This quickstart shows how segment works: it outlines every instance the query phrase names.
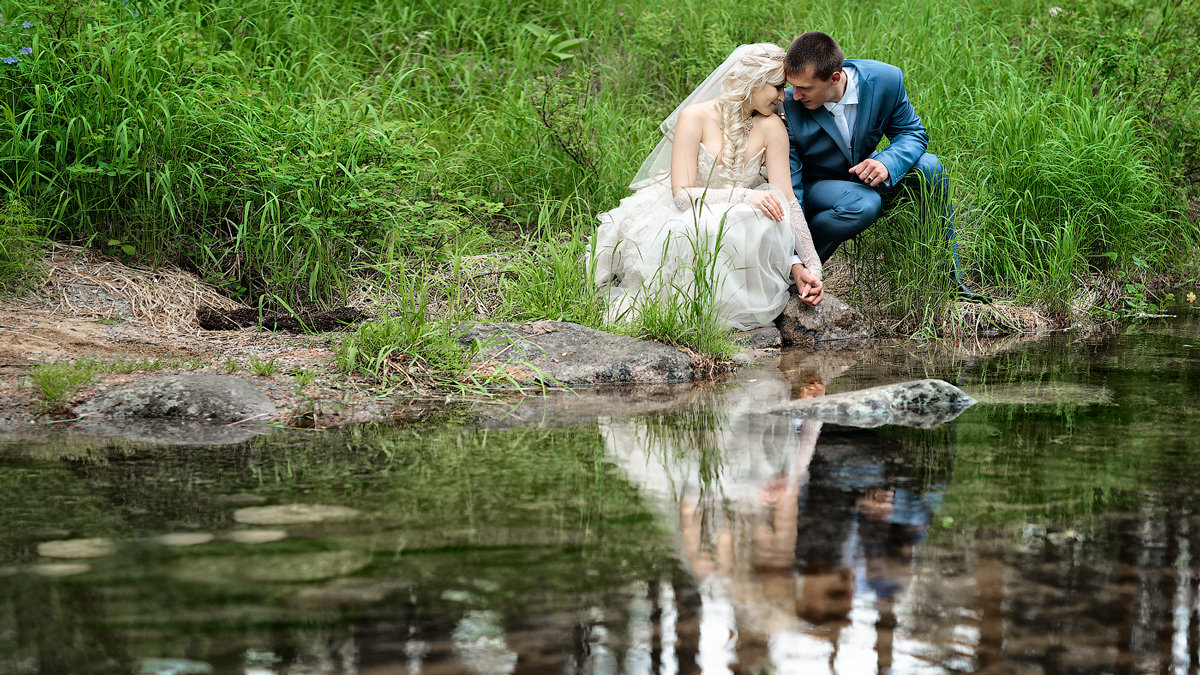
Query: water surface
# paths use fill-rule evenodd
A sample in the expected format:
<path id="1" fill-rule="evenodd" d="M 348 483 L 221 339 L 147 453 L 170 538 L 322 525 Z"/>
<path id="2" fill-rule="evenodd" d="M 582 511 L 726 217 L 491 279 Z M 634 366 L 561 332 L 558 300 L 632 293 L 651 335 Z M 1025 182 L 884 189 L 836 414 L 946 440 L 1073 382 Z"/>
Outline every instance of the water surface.
<path id="1" fill-rule="evenodd" d="M 0 673 L 694 673 L 1192 672 L 1200 669 L 1200 573 L 1194 551 L 1200 544 L 1200 447 L 1193 430 L 1200 390 L 1200 326 L 1186 306 L 1179 318 L 1149 321 L 1097 334 L 952 346 L 883 346 L 864 354 L 789 354 L 722 383 L 557 397 L 537 405 L 485 410 L 453 423 L 265 436 L 233 445 L 157 447 L 118 441 L 0 444 Z M 856 429 L 762 413 L 774 402 L 933 376 L 961 385 L 981 402 L 942 427 Z"/>

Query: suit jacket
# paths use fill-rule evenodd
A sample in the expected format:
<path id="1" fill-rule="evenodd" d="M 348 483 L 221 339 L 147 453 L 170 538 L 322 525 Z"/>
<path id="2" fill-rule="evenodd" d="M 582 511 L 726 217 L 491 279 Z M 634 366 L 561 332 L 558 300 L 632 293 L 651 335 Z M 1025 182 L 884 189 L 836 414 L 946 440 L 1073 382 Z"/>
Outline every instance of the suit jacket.
<path id="1" fill-rule="evenodd" d="M 791 86 L 786 90 L 783 108 L 790 144 L 791 169 L 795 194 L 803 205 L 804 186 L 819 180 L 854 180 L 848 169 L 872 155 L 883 136 L 889 139 L 888 147 L 873 157 L 888 169 L 890 185 L 897 184 L 925 152 L 928 142 L 928 134 L 914 110 L 905 91 L 902 72 L 895 66 L 872 60 L 848 59 L 845 63 L 857 69 L 859 102 L 856 122 L 851 134 L 851 147 L 846 147 L 830 112 L 823 107 L 810 111 L 794 99 Z"/>

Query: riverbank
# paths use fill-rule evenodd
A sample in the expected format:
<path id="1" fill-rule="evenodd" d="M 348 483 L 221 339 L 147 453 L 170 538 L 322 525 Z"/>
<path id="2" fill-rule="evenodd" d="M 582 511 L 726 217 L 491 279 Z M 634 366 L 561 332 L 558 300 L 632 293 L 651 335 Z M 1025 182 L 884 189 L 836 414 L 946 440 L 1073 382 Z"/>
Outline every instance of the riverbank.
<path id="1" fill-rule="evenodd" d="M 166 265 L 153 269 L 131 266 L 96 251 L 58 244 L 51 248 L 38 264 L 42 280 L 23 294 L 5 299 L 0 309 L 0 431 L 10 432 L 33 424 L 58 424 L 77 417 L 76 406 L 115 386 L 160 375 L 220 375 L 238 377 L 268 396 L 278 412 L 271 424 L 282 427 L 329 428 L 370 422 L 410 420 L 446 405 L 448 391 L 423 388 L 404 378 L 379 379 L 339 367 L 338 348 L 352 330 L 311 333 L 272 331 L 257 326 L 220 330 L 201 329 L 197 314 L 231 316 L 251 310 L 226 297 L 190 273 Z M 737 369 L 735 361 L 717 361 L 686 349 L 679 353 L 661 345 L 637 342 L 650 356 L 639 356 L 642 371 L 623 374 L 594 369 L 581 375 L 578 368 L 560 379 L 573 382 L 688 380 L 690 371 L 709 378 Z M 520 381 L 527 382 L 560 365 L 556 357 L 537 364 L 538 355 L 493 342 L 480 353 L 470 371 L 476 383 L 464 398 L 508 395 Z M 553 346 L 554 356 L 567 357 L 566 350 L 597 355 L 604 340 L 628 340 L 582 327 L 567 328 L 558 322 L 543 321 L 523 324 L 515 330 L 529 340 L 560 339 L 582 344 Z M 1051 319 L 1027 308 L 979 307 L 970 334 L 993 334 L 1003 325 L 1011 332 L 1032 333 L 1062 327 Z M 746 342 L 738 360 L 744 363 L 778 356 L 781 344 L 778 332 L 768 328 Z M 845 339 L 824 348 L 868 350 L 869 322 L 859 314 L 860 332 L 851 346 Z M 377 312 L 364 301 L 356 311 L 369 320 Z M 833 289 L 839 284 L 836 273 L 830 279 Z"/>

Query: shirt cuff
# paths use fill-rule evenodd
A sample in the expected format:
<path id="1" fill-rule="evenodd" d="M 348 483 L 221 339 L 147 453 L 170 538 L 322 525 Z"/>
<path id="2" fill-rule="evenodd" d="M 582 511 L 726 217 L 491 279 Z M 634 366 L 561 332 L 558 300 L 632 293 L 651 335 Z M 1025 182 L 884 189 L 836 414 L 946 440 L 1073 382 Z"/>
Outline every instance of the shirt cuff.
<path id="1" fill-rule="evenodd" d="M 793 253 L 791 263 L 791 265 L 799 264 L 803 264 L 802 260 L 801 259 L 798 254 Z"/>

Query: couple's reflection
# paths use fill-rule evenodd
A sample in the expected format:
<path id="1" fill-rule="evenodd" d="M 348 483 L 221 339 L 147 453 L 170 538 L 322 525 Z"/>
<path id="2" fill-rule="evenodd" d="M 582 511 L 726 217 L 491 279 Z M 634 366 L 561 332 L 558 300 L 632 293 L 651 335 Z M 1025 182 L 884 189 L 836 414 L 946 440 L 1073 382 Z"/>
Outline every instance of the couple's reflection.
<path id="1" fill-rule="evenodd" d="M 789 381 L 778 371 L 762 370 L 746 374 L 735 387 L 698 402 L 695 411 L 602 424 L 609 450 L 652 501 L 657 502 L 663 522 L 677 531 L 681 558 L 695 579 L 701 600 L 699 666 L 704 673 L 759 671 L 788 672 L 885 672 L 891 668 L 896 603 L 910 582 L 914 548 L 924 537 L 938 493 L 895 462 L 896 446 L 885 435 L 762 413 L 765 407 L 794 397 L 824 394 L 821 378 L 811 375 Z"/>

